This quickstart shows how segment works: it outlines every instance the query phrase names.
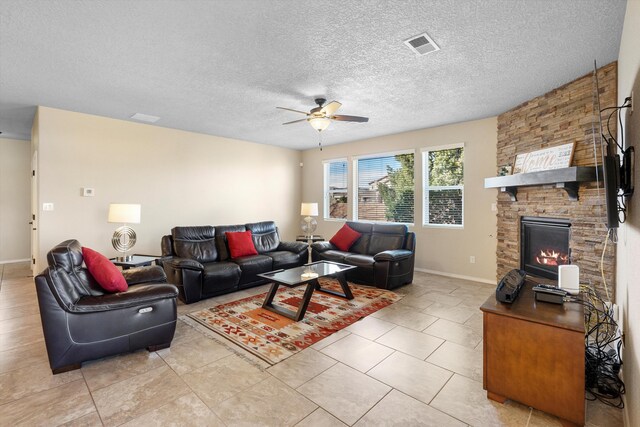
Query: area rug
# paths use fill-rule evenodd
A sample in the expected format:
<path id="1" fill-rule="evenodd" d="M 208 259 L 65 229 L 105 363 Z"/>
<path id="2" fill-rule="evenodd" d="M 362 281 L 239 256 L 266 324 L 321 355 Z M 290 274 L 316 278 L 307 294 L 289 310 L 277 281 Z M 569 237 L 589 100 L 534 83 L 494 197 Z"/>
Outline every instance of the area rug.
<path id="1" fill-rule="evenodd" d="M 272 365 L 283 360 L 363 318 L 397 301 L 401 296 L 390 291 L 349 283 L 354 299 L 348 300 L 317 291 L 314 292 L 303 320 L 298 322 L 261 308 L 266 294 L 256 295 L 188 314 L 187 316 L 217 334 L 225 338 L 263 360 Z M 306 286 L 302 285 L 294 288 L 281 287 L 273 300 L 275 304 L 295 311 L 301 302 Z M 320 279 L 321 287 L 342 291 L 336 279 Z"/>

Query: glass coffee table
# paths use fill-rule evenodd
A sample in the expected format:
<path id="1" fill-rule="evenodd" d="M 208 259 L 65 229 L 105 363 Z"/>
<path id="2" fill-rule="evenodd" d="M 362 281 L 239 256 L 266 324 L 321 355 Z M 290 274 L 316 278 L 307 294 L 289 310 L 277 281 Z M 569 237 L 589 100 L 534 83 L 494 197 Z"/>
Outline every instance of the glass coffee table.
<path id="1" fill-rule="evenodd" d="M 303 319 L 312 296 L 314 290 L 315 290 L 350 300 L 354 298 L 345 277 L 345 272 L 357 267 L 330 261 L 320 261 L 285 270 L 277 270 L 257 275 L 274 283 L 267 294 L 262 306 L 265 309 L 281 315 L 296 321 Z M 273 300 L 280 286 L 294 287 L 307 284 L 307 286 L 302 301 L 296 312 L 273 304 Z M 335 277 L 338 281 L 342 289 L 342 293 L 333 290 L 322 288 L 317 280 L 322 277 Z"/>

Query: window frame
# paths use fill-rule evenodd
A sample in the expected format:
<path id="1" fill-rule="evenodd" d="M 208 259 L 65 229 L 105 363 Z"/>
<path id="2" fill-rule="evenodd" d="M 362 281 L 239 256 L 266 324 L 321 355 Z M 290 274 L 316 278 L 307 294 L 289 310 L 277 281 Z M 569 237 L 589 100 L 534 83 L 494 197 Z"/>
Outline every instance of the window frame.
<path id="1" fill-rule="evenodd" d="M 403 224 L 409 226 L 414 226 L 416 214 L 416 188 L 415 165 L 416 149 L 404 149 L 395 151 L 360 155 L 352 157 L 352 180 L 353 184 L 352 193 L 352 216 L 354 221 L 362 221 L 370 223 L 391 224 Z M 413 215 L 414 221 L 410 223 L 403 222 L 383 221 L 378 221 L 358 218 L 358 202 L 359 198 L 358 189 L 358 161 L 367 159 L 396 156 L 404 154 L 414 154 L 414 198 Z"/>
<path id="2" fill-rule="evenodd" d="M 323 160 L 323 220 L 328 221 L 344 222 L 349 220 L 348 215 L 349 211 L 348 206 L 350 195 L 348 178 L 349 176 L 349 165 L 348 158 L 339 158 Z M 347 181 L 344 193 L 347 195 L 347 214 L 346 218 L 330 218 L 330 194 L 337 193 L 342 193 L 344 192 L 331 191 L 329 190 L 330 168 L 332 163 L 345 163 L 346 167 L 346 177 Z"/>
<path id="3" fill-rule="evenodd" d="M 465 219 L 465 184 L 465 157 L 464 155 L 466 150 L 465 143 L 456 143 L 452 144 L 426 147 L 421 148 L 422 158 L 422 227 L 427 228 L 435 228 L 442 229 L 446 228 L 453 229 L 464 229 Z M 426 184 L 429 171 L 427 157 L 430 152 L 447 150 L 463 148 L 463 184 L 454 186 L 429 186 Z M 452 189 L 460 189 L 462 196 L 462 224 L 434 224 L 428 223 L 429 211 L 428 207 L 429 195 L 429 190 L 449 190 Z"/>

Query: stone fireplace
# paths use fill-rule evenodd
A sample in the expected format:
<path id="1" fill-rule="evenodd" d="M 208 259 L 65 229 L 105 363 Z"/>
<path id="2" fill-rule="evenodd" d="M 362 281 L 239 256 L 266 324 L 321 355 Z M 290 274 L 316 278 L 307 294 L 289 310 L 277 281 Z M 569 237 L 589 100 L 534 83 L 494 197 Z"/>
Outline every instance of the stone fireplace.
<path id="1" fill-rule="evenodd" d="M 571 263 L 570 248 L 570 232 L 571 223 L 564 219 L 540 217 L 522 217 L 520 231 L 520 268 L 530 274 L 535 276 L 558 280 L 558 266 Z"/>
<path id="2" fill-rule="evenodd" d="M 522 223 L 534 219 L 564 221 L 571 226 L 565 229 L 568 246 L 567 251 L 570 263 L 579 266 L 581 283 L 593 285 L 604 295 L 600 263 L 607 234 L 603 187 L 595 182 L 581 182 L 578 187 L 578 200 L 571 200 L 565 190 L 551 185 L 538 185 L 518 188 L 517 201 L 512 201 L 509 194 L 498 191 L 497 206 L 497 281 L 512 269 L 522 268 L 523 254 L 525 263 L 535 267 L 535 254 L 520 253 L 523 243 L 521 232 Z M 595 166 L 592 133 L 594 87 L 592 72 L 546 94 L 526 102 L 498 116 L 497 166 L 513 165 L 516 154 L 528 152 L 571 142 L 575 143 L 572 166 Z M 617 63 L 613 62 L 599 69 L 600 99 L 602 108 L 615 105 L 617 97 Z M 615 244 L 608 244 L 604 256 L 603 270 L 612 298 L 615 287 Z M 542 276 L 552 279 L 558 268 L 542 268 Z M 550 250 L 562 251 L 564 247 L 556 247 L 554 242 Z M 548 240 L 547 236 L 537 240 Z"/>

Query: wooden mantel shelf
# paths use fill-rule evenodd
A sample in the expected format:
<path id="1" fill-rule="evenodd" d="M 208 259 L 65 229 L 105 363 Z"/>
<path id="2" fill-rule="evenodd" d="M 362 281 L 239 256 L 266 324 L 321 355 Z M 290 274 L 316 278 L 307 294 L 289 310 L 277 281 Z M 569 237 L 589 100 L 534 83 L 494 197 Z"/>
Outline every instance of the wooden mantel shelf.
<path id="1" fill-rule="evenodd" d="M 541 185 L 552 185 L 556 188 L 563 188 L 567 193 L 571 201 L 578 201 L 578 191 L 579 183 L 584 182 L 591 182 L 596 180 L 596 166 L 576 166 L 565 168 L 536 172 L 525 173 L 503 176 L 485 178 L 484 188 L 500 188 L 500 192 L 505 192 L 509 194 L 512 201 L 517 201 L 517 191 L 518 187 L 534 186 Z"/>

